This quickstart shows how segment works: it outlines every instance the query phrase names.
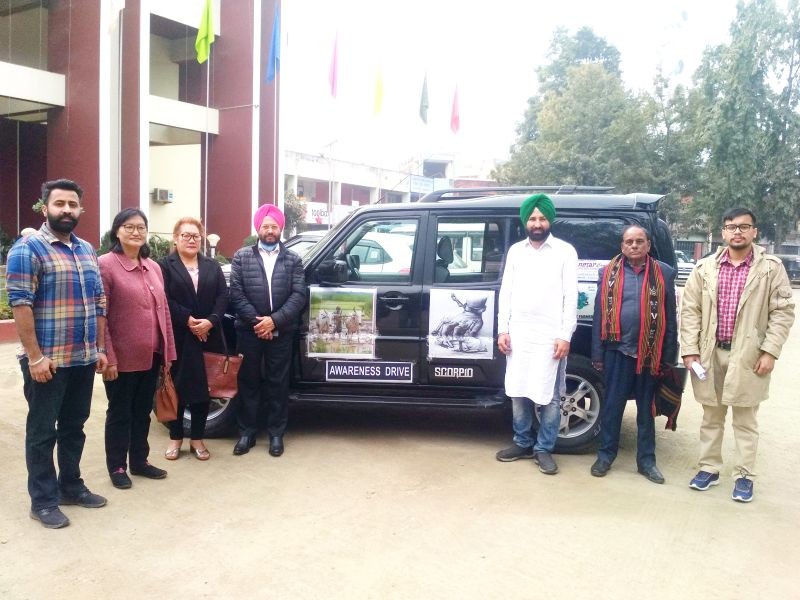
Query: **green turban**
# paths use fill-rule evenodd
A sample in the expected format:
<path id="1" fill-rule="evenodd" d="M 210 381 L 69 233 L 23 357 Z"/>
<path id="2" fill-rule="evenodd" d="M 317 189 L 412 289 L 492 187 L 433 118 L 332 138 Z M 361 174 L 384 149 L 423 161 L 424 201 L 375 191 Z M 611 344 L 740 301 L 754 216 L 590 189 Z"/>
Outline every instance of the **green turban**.
<path id="1" fill-rule="evenodd" d="M 523 202 L 520 208 L 520 217 L 524 228 L 534 209 L 538 208 L 539 210 L 552 225 L 556 216 L 556 211 L 552 200 L 545 194 L 540 193 L 529 197 Z"/>

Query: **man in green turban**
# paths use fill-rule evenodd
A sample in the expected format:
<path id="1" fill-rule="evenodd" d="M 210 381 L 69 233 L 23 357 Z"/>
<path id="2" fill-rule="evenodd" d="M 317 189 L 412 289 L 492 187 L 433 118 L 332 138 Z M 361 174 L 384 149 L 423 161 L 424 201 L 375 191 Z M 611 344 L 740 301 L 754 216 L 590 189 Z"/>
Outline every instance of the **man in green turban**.
<path id="1" fill-rule="evenodd" d="M 545 194 L 540 193 L 528 197 L 522 204 L 520 208 L 520 216 L 523 226 L 527 227 L 528 220 L 535 209 L 538 209 L 551 225 L 554 221 L 556 216 L 556 211 L 552 200 Z"/>
<path id="2" fill-rule="evenodd" d="M 537 194 L 526 199 L 521 205 L 520 216 L 528 238 L 512 245 L 508 252 L 498 301 L 498 348 L 507 358 L 505 381 L 505 392 L 512 400 L 513 445 L 496 453 L 497 460 L 507 462 L 523 459 L 533 459 L 543 474 L 555 474 L 559 470 L 552 455 L 558 436 L 561 420 L 560 400 L 565 391 L 565 373 L 571 338 L 577 325 L 577 253 L 571 245 L 550 234 L 550 227 L 556 216 L 555 208 L 549 196 Z M 532 430 L 535 404 L 540 407 L 540 425 L 537 433 Z"/>

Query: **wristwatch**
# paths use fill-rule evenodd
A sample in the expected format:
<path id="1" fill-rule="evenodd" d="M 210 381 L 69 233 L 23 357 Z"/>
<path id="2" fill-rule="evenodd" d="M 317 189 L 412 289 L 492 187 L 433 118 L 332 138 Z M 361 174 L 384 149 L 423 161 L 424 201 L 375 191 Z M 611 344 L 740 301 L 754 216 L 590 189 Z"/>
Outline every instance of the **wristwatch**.
<path id="1" fill-rule="evenodd" d="M 101 353 L 106 354 L 107 352 L 105 347 L 97 347 L 96 351 L 98 352 L 96 353 Z"/>

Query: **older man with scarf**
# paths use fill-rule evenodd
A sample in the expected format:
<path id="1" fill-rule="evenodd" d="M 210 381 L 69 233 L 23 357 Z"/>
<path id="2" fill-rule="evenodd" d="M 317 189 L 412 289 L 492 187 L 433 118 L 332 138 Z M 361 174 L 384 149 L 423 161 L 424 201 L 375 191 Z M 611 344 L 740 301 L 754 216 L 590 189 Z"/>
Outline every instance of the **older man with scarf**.
<path id="1" fill-rule="evenodd" d="M 599 478 L 606 475 L 617 455 L 623 413 L 628 399 L 634 396 L 637 406 L 637 471 L 652 482 L 662 484 L 665 480 L 656 465 L 653 403 L 658 376 L 662 373 L 662 365 L 673 363 L 677 356 L 677 320 L 675 290 L 675 269 L 649 256 L 651 244 L 649 233 L 641 226 L 631 225 L 625 229 L 622 236 L 621 253 L 612 259 L 600 272 L 593 319 L 592 364 L 598 370 L 604 372 L 606 393 L 600 412 L 601 426 L 597 459 L 591 468 L 591 474 Z"/>

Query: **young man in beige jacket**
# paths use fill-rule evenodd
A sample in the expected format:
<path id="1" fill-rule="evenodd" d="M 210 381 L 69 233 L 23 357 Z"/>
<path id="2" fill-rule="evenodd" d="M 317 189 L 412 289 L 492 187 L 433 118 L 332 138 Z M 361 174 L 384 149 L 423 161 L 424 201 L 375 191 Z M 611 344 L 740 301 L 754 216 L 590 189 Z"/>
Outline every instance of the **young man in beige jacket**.
<path id="1" fill-rule="evenodd" d="M 689 484 L 692 489 L 704 491 L 718 484 L 722 461 L 721 449 L 727 410 L 732 407 L 732 424 L 736 446 L 735 482 L 732 497 L 735 501 L 750 502 L 753 497 L 753 482 L 758 436 L 757 414 L 760 403 L 768 397 L 770 376 L 794 321 L 794 304 L 790 282 L 782 262 L 753 243 L 758 233 L 755 215 L 746 208 L 732 208 L 723 215 L 722 236 L 728 244 L 714 255 L 699 262 L 687 281 L 682 300 L 680 336 L 681 352 L 685 366 L 690 370 L 695 397 L 703 406 L 703 417 L 700 432 L 700 448 L 699 471 Z"/>

